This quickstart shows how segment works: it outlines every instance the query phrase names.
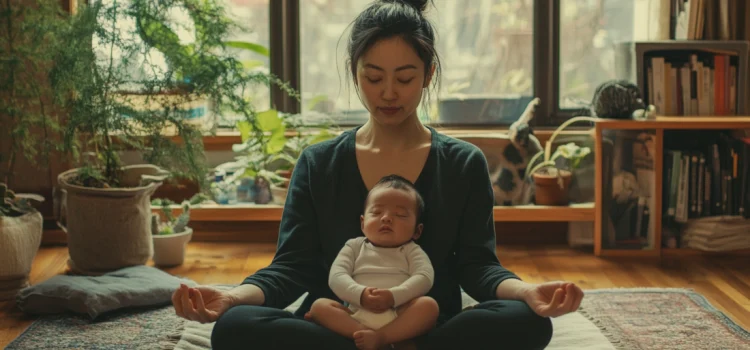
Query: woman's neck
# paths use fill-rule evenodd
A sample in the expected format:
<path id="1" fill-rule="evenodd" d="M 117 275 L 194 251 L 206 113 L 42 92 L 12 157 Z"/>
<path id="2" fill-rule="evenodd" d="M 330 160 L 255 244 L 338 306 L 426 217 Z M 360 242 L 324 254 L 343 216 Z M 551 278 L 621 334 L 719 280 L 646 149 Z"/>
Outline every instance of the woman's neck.
<path id="1" fill-rule="evenodd" d="M 383 151 L 401 151 L 413 149 L 418 147 L 431 138 L 431 133 L 416 117 L 410 118 L 400 125 L 388 126 L 374 122 L 372 118 L 361 127 L 357 133 L 358 144 L 366 147 Z"/>

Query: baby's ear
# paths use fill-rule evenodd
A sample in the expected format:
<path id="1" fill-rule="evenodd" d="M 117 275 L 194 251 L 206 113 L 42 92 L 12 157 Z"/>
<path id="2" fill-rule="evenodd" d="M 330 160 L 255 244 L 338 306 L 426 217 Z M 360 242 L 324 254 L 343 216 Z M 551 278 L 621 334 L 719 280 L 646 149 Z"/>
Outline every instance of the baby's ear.
<path id="1" fill-rule="evenodd" d="M 362 215 L 360 215 L 361 230 L 364 231 L 364 216 Z"/>
<path id="2" fill-rule="evenodd" d="M 416 226 L 413 238 L 415 240 L 419 239 L 422 233 L 423 229 L 423 223 L 422 225 L 421 223 Z"/>

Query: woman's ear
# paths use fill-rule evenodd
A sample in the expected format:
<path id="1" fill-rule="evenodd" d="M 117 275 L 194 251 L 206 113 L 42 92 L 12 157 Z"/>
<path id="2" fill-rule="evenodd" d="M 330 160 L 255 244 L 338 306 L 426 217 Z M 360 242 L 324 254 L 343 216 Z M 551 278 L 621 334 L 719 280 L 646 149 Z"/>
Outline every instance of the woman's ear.
<path id="1" fill-rule="evenodd" d="M 423 229 L 423 223 L 422 225 L 421 223 L 416 226 L 414 234 L 412 238 L 414 239 L 412 240 L 417 240 L 421 236 Z"/>
<path id="2" fill-rule="evenodd" d="M 427 76 L 425 77 L 424 88 L 427 88 L 431 82 L 432 79 L 434 75 L 434 73 L 436 69 L 436 64 L 433 63 Z"/>

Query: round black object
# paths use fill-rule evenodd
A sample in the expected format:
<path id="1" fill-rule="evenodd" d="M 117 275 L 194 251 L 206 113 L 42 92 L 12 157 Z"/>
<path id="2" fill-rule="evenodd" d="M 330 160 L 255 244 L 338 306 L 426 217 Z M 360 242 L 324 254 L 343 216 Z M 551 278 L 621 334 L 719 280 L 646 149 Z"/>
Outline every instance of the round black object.
<path id="1" fill-rule="evenodd" d="M 600 118 L 623 119 L 631 119 L 634 111 L 645 108 L 641 93 L 637 85 L 625 80 L 610 80 L 599 85 L 594 94 L 591 107 L 593 115 Z"/>

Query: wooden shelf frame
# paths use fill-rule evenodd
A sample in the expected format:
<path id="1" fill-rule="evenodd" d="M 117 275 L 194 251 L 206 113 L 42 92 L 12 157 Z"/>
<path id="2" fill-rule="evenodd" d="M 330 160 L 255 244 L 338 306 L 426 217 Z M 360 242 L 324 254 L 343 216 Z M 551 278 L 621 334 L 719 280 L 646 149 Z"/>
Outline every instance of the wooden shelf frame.
<path id="1" fill-rule="evenodd" d="M 663 166 L 664 134 L 665 130 L 711 130 L 750 129 L 750 116 L 659 116 L 654 120 L 638 121 L 605 119 L 598 121 L 595 126 L 595 211 L 594 252 L 596 256 L 621 257 L 665 257 L 703 255 L 724 255 L 747 254 L 750 250 L 741 250 L 725 252 L 706 252 L 699 250 L 687 248 L 662 248 L 662 187 L 664 172 Z M 653 219 L 654 231 L 654 244 L 652 249 L 608 249 L 603 247 L 603 194 L 602 190 L 603 182 L 603 164 L 602 143 L 604 130 L 649 130 L 655 132 L 654 180 L 654 207 L 649 210 L 656 215 L 649 216 Z"/>
<path id="2" fill-rule="evenodd" d="M 506 207 L 500 206 L 494 206 L 494 222 L 594 222 L 594 202 L 590 203 L 573 204 L 569 206 L 538 206 L 534 205 Z M 220 221 L 280 221 L 284 207 L 277 205 L 236 204 L 238 205 L 201 205 L 191 209 L 191 221 L 213 222 Z M 173 204 L 172 208 L 177 216 L 181 210 L 179 206 Z M 161 207 L 153 206 L 152 212 L 157 213 L 161 212 Z"/>

